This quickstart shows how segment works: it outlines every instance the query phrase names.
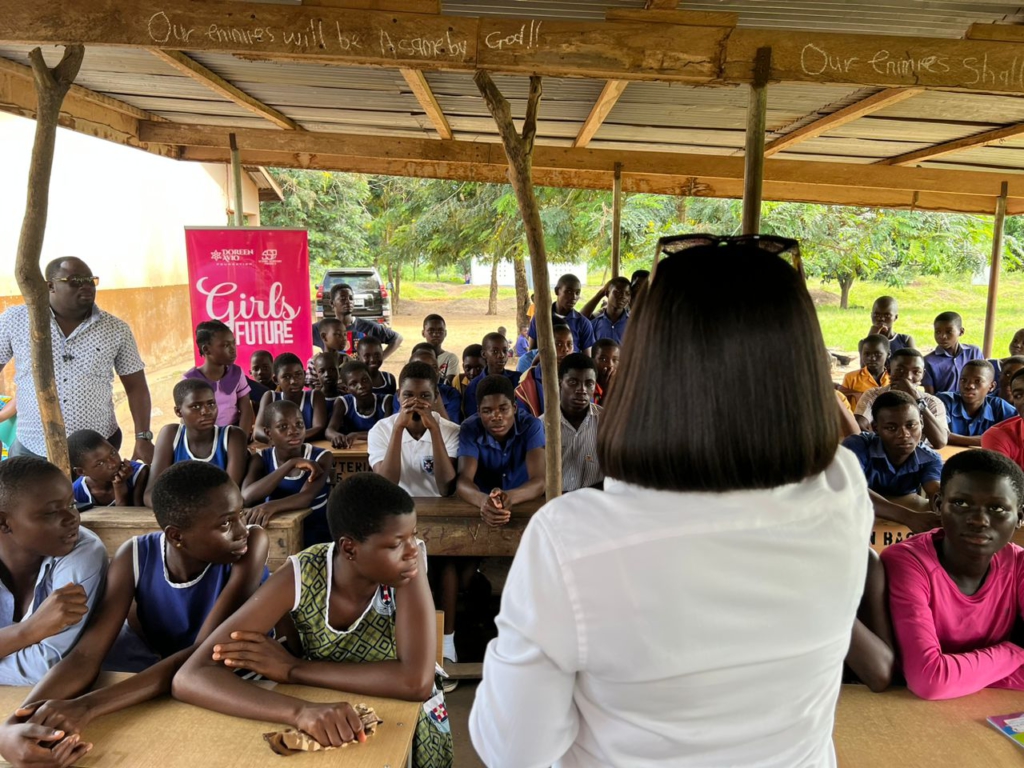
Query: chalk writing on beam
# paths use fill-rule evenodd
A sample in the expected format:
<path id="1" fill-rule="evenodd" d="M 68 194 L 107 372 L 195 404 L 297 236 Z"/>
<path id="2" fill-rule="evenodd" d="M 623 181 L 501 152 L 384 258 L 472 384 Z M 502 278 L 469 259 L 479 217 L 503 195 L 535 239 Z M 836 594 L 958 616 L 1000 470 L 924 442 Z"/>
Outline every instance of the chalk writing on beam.
<path id="1" fill-rule="evenodd" d="M 465 61 L 467 50 L 467 42 L 453 37 L 451 31 L 447 31 L 443 37 L 393 37 L 386 29 L 378 28 L 381 55 L 399 59 L 417 58 L 422 59 L 457 59 L 461 61 Z"/>
<path id="2" fill-rule="evenodd" d="M 148 33 L 153 41 L 162 44 L 172 40 L 180 42 L 188 42 L 195 29 L 172 23 L 165 12 L 160 11 L 150 17 L 147 26 Z"/>
<path id="3" fill-rule="evenodd" d="M 492 32 L 485 36 L 484 42 L 487 47 L 493 49 L 517 48 L 524 47 L 530 50 L 539 44 L 542 22 L 531 20 L 528 27 L 524 23 L 518 31 L 507 34 L 500 32 Z"/>

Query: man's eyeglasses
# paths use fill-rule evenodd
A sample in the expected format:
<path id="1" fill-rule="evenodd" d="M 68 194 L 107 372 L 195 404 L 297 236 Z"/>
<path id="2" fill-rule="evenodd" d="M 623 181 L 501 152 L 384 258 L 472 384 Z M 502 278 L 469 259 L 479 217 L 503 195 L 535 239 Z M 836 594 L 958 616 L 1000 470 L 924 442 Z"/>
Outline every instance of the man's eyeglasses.
<path id="1" fill-rule="evenodd" d="M 65 277 L 53 278 L 53 282 L 63 282 L 68 284 L 73 287 L 78 288 L 83 287 L 90 284 L 94 286 L 98 286 L 100 278 L 96 276 L 71 276 Z"/>
<path id="2" fill-rule="evenodd" d="M 689 249 L 707 246 L 722 246 L 735 245 L 757 248 L 771 254 L 790 257 L 794 269 L 806 280 L 800 253 L 799 242 L 794 239 L 764 235 L 720 236 L 710 234 L 692 234 L 665 236 L 658 240 L 650 278 L 653 281 L 658 263 L 663 257 L 668 257 Z"/>

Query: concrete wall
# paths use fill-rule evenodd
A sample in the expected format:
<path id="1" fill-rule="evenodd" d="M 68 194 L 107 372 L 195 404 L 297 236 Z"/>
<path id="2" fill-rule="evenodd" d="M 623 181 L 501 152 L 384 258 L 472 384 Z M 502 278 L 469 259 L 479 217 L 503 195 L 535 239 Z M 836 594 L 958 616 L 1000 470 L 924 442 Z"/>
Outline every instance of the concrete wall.
<path id="1" fill-rule="evenodd" d="M 230 173 L 225 165 L 182 163 L 59 128 L 51 182 L 48 220 L 41 265 L 58 256 L 73 255 L 83 258 L 100 278 L 97 305 L 130 323 L 148 368 L 157 368 L 192 350 L 184 234 L 184 226 L 223 226 L 228 222 Z M 0 201 L 0 294 L 0 310 L 23 301 L 12 272 L 25 206 L 29 164 L 35 124 L 31 120 L 0 113 L 0 167 L 4 175 Z M 243 206 L 250 225 L 259 224 L 258 191 L 247 175 L 243 175 Z M 0 392 L 11 392 L 10 371 L 5 370 L 0 383 Z"/>

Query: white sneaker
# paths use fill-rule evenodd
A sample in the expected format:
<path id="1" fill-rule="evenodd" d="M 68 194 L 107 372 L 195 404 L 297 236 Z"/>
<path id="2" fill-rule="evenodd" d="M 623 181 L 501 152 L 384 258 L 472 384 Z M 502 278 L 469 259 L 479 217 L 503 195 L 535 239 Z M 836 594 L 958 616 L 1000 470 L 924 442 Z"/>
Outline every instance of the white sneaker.
<path id="1" fill-rule="evenodd" d="M 458 687 L 459 681 L 445 676 L 442 680 L 442 691 L 446 694 L 452 692 Z M 445 665 L 457 663 L 446 657 L 444 659 Z"/>

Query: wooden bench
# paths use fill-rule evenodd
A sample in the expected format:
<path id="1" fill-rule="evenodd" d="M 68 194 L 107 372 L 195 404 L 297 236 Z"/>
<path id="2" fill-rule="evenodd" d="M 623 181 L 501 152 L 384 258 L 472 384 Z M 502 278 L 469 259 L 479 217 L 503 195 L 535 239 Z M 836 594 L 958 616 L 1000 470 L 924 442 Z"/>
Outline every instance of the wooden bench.
<path id="1" fill-rule="evenodd" d="M 160 531 L 151 508 L 145 507 L 100 507 L 81 513 L 81 524 L 98 535 L 111 557 L 121 545 L 131 537 Z M 290 555 L 302 550 L 302 521 L 311 511 L 307 509 L 275 515 L 266 527 L 269 541 L 268 564 L 272 571 L 283 564 Z"/>
<path id="2" fill-rule="evenodd" d="M 337 481 L 357 472 L 372 472 L 368 456 L 368 446 L 365 440 L 358 441 L 348 448 L 333 448 L 327 439 L 313 441 L 311 445 L 331 452 L 334 460 L 335 473 Z M 254 442 L 248 447 L 252 453 L 256 453 L 268 447 L 265 443 Z"/>
<path id="3" fill-rule="evenodd" d="M 543 499 L 522 503 L 513 508 L 510 521 L 502 527 L 491 527 L 484 522 L 478 509 L 457 497 L 433 498 L 414 498 L 417 514 L 417 527 L 421 538 L 425 541 L 429 555 L 493 557 L 511 557 L 515 555 L 524 530 L 530 518 L 544 503 Z"/>

